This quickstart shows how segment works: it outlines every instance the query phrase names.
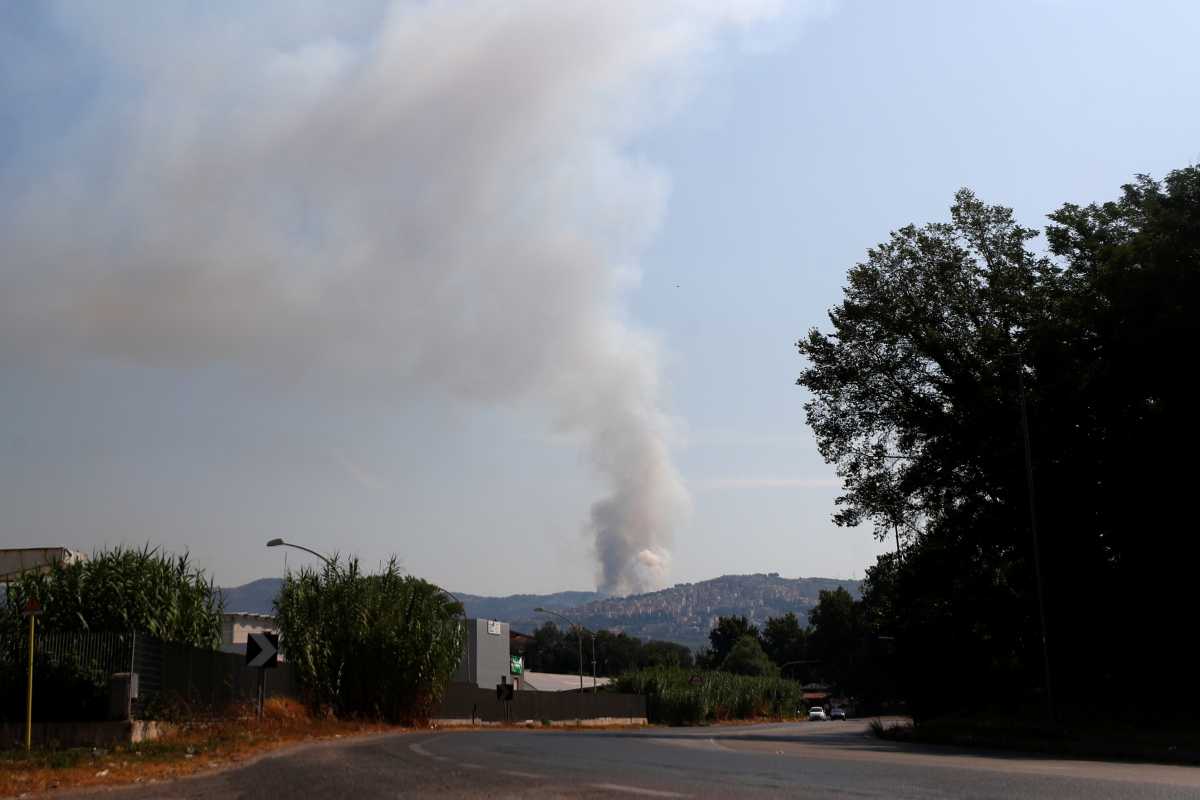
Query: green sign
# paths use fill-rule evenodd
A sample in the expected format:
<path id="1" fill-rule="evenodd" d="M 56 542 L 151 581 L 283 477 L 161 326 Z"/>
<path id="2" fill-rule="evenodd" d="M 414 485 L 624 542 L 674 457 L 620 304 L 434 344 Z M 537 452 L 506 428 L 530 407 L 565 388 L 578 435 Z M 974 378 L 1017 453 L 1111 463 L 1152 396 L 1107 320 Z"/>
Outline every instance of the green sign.
<path id="1" fill-rule="evenodd" d="M 515 655 L 510 657 L 510 671 L 512 675 L 523 675 L 523 656 Z"/>

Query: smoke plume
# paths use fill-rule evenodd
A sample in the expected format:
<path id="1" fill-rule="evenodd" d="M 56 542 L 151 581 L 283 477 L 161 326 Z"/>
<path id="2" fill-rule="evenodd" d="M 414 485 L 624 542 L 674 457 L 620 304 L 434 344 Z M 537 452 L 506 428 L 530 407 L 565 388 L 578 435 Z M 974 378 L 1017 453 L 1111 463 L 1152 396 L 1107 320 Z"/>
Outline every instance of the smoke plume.
<path id="1" fill-rule="evenodd" d="M 646 589 L 664 580 L 673 531 L 687 512 L 688 497 L 668 452 L 654 339 L 621 319 L 622 294 L 637 284 L 637 256 L 658 224 L 667 192 L 663 175 L 631 153 L 630 142 L 679 102 L 715 39 L 778 13 L 772 2 L 437 1 L 346 6 L 318 12 L 301 3 L 231 5 L 222 12 L 150 2 L 142 9 L 72 3 L 57 8 L 55 23 L 95 67 L 95 78 L 68 120 L 0 166 L 0 356 L 47 359 L 115 357 L 174 367 L 225 362 L 253 372 L 292 377 L 322 370 L 435 388 L 475 404 L 529 403 L 549 410 L 548 429 L 581 436 L 607 492 L 591 509 L 600 589 L 618 593 Z M 6 79 L 32 94 L 51 64 Z"/>

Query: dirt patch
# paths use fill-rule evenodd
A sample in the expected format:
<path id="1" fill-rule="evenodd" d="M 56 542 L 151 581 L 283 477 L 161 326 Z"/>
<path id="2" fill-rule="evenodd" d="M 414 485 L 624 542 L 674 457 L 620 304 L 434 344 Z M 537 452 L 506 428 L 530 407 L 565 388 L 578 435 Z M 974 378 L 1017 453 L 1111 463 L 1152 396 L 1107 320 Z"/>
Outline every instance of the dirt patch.
<path id="1" fill-rule="evenodd" d="M 14 750 L 0 751 L 0 797 L 19 797 L 60 789 L 151 783 L 235 765 L 266 752 L 300 742 L 361 736 L 376 733 L 411 730 L 383 723 L 315 717 L 297 701 L 275 698 L 267 701 L 261 721 L 247 708 L 226 718 L 180 724 L 176 731 L 158 740 L 106 749 L 92 748 Z"/>

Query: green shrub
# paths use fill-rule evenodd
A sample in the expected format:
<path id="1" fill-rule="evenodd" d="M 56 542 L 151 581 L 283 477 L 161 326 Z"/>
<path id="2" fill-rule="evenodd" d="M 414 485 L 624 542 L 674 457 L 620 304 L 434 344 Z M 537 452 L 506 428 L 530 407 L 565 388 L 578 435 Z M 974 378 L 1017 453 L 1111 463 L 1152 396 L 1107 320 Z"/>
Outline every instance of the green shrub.
<path id="1" fill-rule="evenodd" d="M 462 653 L 465 634 L 460 618 L 464 609 L 431 583 L 401 574 L 394 558 L 379 575 L 362 575 L 356 558 L 343 565 L 336 560 L 319 573 L 311 570 L 287 575 L 275 604 L 282 650 L 314 710 L 331 710 L 340 715 L 364 715 L 400 722 L 424 719 L 440 699 Z"/>
<path id="2" fill-rule="evenodd" d="M 24 625 L 20 613 L 29 597 L 36 598 L 44 608 L 38 626 L 49 632 L 78 632 L 85 631 L 146 634 L 165 641 L 184 643 L 198 648 L 217 649 L 221 640 L 221 599 L 218 591 L 202 570 L 192 565 L 187 554 L 176 556 L 148 546 L 141 549 L 120 548 L 92 553 L 91 558 L 70 564 L 59 563 L 44 574 L 28 572 L 9 587 L 0 610 L 0 637 L 12 642 L 20 639 Z"/>
<path id="3" fill-rule="evenodd" d="M 218 648 L 221 634 L 220 595 L 203 571 L 192 565 L 187 554 L 176 556 L 146 546 L 140 549 L 121 548 L 95 552 L 89 559 L 69 564 L 59 563 L 44 573 L 26 573 L 0 593 L 0 720 L 24 720 L 28 653 L 27 624 L 20 614 L 29 598 L 38 599 L 44 611 L 38 619 L 39 635 L 111 633 L 124 643 L 135 633 L 207 649 Z M 34 715 L 38 721 L 102 719 L 107 716 L 109 674 L 113 665 L 92 648 L 67 646 L 51 657 L 39 647 L 35 655 L 34 684 Z M 89 637 L 79 636 L 81 645 Z"/>
<path id="4" fill-rule="evenodd" d="M 794 716 L 803 704 L 800 685 L 793 681 L 772 677 L 752 677 L 719 672 L 697 672 L 685 669 L 664 667 L 643 670 L 620 677 L 616 682 L 619 691 L 643 694 L 647 699 L 647 714 L 651 722 L 679 725 L 692 725 L 731 719 L 745 719 L 763 716 Z M 698 683 L 691 682 L 697 676 Z"/>

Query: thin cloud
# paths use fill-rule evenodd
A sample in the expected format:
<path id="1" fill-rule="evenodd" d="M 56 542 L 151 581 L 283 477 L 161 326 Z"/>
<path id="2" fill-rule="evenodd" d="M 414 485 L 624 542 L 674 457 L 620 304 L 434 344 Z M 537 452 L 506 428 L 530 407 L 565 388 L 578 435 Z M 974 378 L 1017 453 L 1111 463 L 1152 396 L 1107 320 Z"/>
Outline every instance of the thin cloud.
<path id="1" fill-rule="evenodd" d="M 719 491 L 765 489 L 817 489 L 840 488 L 841 482 L 835 479 L 789 478 L 725 478 L 690 482 L 689 484 L 695 491 Z"/>
<path id="2" fill-rule="evenodd" d="M 810 433 L 760 433 L 731 430 L 712 429 L 708 430 L 688 431 L 683 434 L 683 444 L 690 447 L 730 447 L 753 448 L 793 447 L 800 445 L 812 444 L 814 440 Z"/>
<path id="3" fill-rule="evenodd" d="M 364 488 L 374 491 L 381 491 L 389 488 L 388 482 L 383 479 L 380 475 L 364 467 L 341 453 L 334 453 L 333 458 L 335 463 L 356 483 Z"/>

